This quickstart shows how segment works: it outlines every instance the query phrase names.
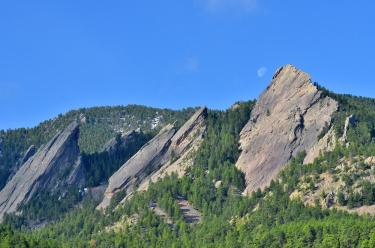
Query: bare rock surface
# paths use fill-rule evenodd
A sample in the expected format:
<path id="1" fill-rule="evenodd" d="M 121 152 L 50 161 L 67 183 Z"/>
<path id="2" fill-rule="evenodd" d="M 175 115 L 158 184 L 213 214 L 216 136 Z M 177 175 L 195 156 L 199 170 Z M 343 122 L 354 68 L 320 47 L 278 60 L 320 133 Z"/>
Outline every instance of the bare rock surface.
<path id="1" fill-rule="evenodd" d="M 105 192 L 103 200 L 97 209 L 104 209 L 108 207 L 114 194 L 121 191 L 125 191 L 125 195 L 124 202 L 136 190 L 147 190 L 150 181 L 154 182 L 174 172 L 182 176 L 187 167 L 191 166 L 193 154 L 202 141 L 205 128 L 204 120 L 207 116 L 207 108 L 201 107 L 177 132 L 174 125 L 168 125 L 161 130 L 157 136 L 156 136 L 144 146 L 115 173 L 109 178 L 109 184 Z"/>
<path id="2" fill-rule="evenodd" d="M 11 213 L 16 211 L 19 204 L 29 201 L 36 192 L 40 189 L 52 191 L 67 184 L 79 183 L 77 182 L 83 178 L 78 176 L 81 170 L 78 142 L 79 128 L 78 124 L 74 121 L 64 130 L 55 135 L 47 144 L 43 146 L 23 164 L 12 178 L 0 192 L 0 219 L 2 219 L 5 213 Z M 66 174 L 67 170 L 70 173 Z"/>
<path id="3" fill-rule="evenodd" d="M 165 164 L 158 170 L 154 172 L 139 186 L 138 190 L 144 191 L 147 190 L 150 182 L 155 182 L 164 177 L 173 173 L 176 173 L 178 177 L 182 177 L 185 173 L 187 169 L 193 165 L 194 156 L 199 147 L 203 140 L 203 136 L 206 129 L 205 120 L 207 116 L 207 108 L 203 107 L 196 111 L 194 115 L 176 132 L 172 139 L 171 145 L 168 150 L 169 156 L 169 161 Z"/>
<path id="4" fill-rule="evenodd" d="M 165 155 L 170 145 L 172 138 L 176 131 L 173 125 L 167 125 L 151 140 L 147 143 L 117 171 L 110 177 L 108 186 L 105 192 L 103 200 L 98 207 L 98 209 L 104 209 L 108 207 L 111 199 L 115 193 L 125 190 L 127 194 L 130 194 L 141 180 L 148 176 L 150 172 L 161 167 L 168 159 Z"/>
<path id="5" fill-rule="evenodd" d="M 314 162 L 314 160 L 322 154 L 326 152 L 332 151 L 335 147 L 337 142 L 334 128 L 331 128 L 307 153 L 303 163 L 306 164 L 310 164 Z"/>
<path id="6" fill-rule="evenodd" d="M 245 173 L 247 185 L 245 193 L 249 193 L 259 188 L 263 189 L 270 184 L 271 181 L 276 178 L 283 166 L 294 156 L 303 151 L 309 151 L 318 141 L 318 137 L 326 125 L 331 123 L 332 114 L 336 111 L 338 105 L 336 101 L 328 97 L 323 97 L 321 92 L 312 83 L 309 75 L 299 70 L 291 65 L 287 65 L 277 70 L 270 85 L 265 92 L 261 95 L 252 112 L 250 119 L 241 132 L 240 137 L 240 142 L 242 151 L 236 165 L 240 169 Z"/>

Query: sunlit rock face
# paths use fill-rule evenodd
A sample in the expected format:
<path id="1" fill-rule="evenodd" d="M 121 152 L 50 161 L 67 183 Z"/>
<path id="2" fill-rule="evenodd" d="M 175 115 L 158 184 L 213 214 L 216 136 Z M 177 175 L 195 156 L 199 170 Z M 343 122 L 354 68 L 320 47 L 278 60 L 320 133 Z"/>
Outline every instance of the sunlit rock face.
<path id="1" fill-rule="evenodd" d="M 318 137 L 321 133 L 326 125 L 331 123 L 332 115 L 337 109 L 338 105 L 337 102 L 329 97 L 323 97 L 321 92 L 313 84 L 308 74 L 299 70 L 291 65 L 286 65 L 276 71 L 270 85 L 260 97 L 252 111 L 250 119 L 241 132 L 240 137 L 240 141 L 242 152 L 236 164 L 237 167 L 245 173 L 247 186 L 244 193 L 249 193 L 259 189 L 263 189 L 268 186 L 273 179 L 275 179 L 282 168 L 292 157 L 303 151 L 308 152 L 318 141 Z"/>

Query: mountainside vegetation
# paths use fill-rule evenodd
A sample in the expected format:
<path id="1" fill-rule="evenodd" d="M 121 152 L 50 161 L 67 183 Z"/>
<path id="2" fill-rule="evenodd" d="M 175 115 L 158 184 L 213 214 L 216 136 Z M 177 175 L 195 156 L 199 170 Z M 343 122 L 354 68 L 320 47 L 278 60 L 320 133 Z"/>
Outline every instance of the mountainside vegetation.
<path id="1" fill-rule="evenodd" d="M 100 151 L 105 143 L 112 138 L 119 132 L 123 133 L 140 128 L 145 133 L 155 132 L 166 124 L 177 121 L 177 125 L 181 125 L 194 112 L 194 108 L 185 109 L 181 111 L 177 111 L 166 109 L 159 109 L 136 105 L 127 105 L 129 106 L 105 107 L 84 108 L 68 112 L 50 120 L 45 121 L 33 128 L 22 128 L 11 130 L 0 130 L 0 190 L 5 185 L 10 175 L 16 171 L 21 165 L 20 161 L 28 148 L 33 145 L 37 148 L 49 141 L 59 130 L 61 130 L 74 120 L 81 119 L 82 123 L 80 129 L 79 143 L 81 151 L 87 154 L 91 154 Z"/>
<path id="2" fill-rule="evenodd" d="M 339 109 L 334 115 L 333 121 L 321 135 L 322 137 L 333 127 L 336 137 L 341 137 L 346 133 L 346 139 L 338 143 L 334 149 L 323 153 L 311 164 L 303 165 L 305 153 L 301 152 L 286 165 L 277 179 L 272 181 L 269 187 L 246 196 L 241 195 L 246 186 L 244 175 L 234 166 L 240 154 L 239 145 L 239 134 L 249 119 L 254 101 L 242 102 L 225 111 L 210 110 L 206 121 L 207 128 L 203 142 L 195 155 L 193 167 L 189 168 L 185 176 L 180 178 L 173 174 L 151 185 L 146 192 L 138 191 L 125 202 L 119 202 L 124 198 L 121 191 L 113 197 L 109 208 L 104 212 L 95 209 L 98 202 L 90 197 L 83 197 L 77 207 L 72 207 L 62 215 L 56 216 L 55 221 L 35 230 L 30 230 L 14 216 L 9 216 L 0 227 L 0 246 L 9 247 L 268 247 L 375 247 L 375 218 L 371 215 L 360 215 L 348 212 L 353 208 L 375 204 L 375 166 L 370 158 L 375 155 L 375 100 L 347 95 L 336 95 L 322 88 L 325 93 L 339 102 Z M 134 152 L 122 153 L 124 157 L 116 159 L 103 153 L 87 152 L 82 156 L 90 175 L 88 179 L 90 186 L 98 186 L 105 182 L 109 175 L 126 159 Z M 189 223 L 178 203 L 179 199 L 184 199 L 202 215 L 198 222 Z M 333 182 L 339 182 L 342 187 L 337 187 L 334 192 L 325 192 L 321 187 L 324 181 L 332 177 Z M 349 115 L 354 119 L 345 130 L 345 123 Z M 155 205 L 165 213 L 164 217 L 155 211 Z M 314 195 L 310 200 L 303 197 Z M 342 164 L 348 167 L 340 170 Z"/>

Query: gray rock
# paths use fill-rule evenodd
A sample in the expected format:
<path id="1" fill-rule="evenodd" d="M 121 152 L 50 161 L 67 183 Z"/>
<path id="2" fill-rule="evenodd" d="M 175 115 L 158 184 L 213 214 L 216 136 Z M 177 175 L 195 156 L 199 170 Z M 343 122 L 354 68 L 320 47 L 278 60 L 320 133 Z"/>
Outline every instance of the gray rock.
<path id="1" fill-rule="evenodd" d="M 187 150 L 192 144 L 191 144 L 196 138 L 200 138 L 204 134 L 201 132 L 197 133 L 193 132 L 199 128 L 197 127 L 201 127 L 205 120 L 207 116 L 207 108 L 205 107 L 201 107 L 200 109 L 195 112 L 191 118 L 187 121 L 184 124 L 176 133 L 173 137 L 172 140 L 170 151 L 174 153 L 177 156 L 179 156 Z"/>
<path id="2" fill-rule="evenodd" d="M 39 189 L 54 191 L 69 184 L 77 184 L 84 179 L 78 176 L 82 169 L 79 162 L 79 153 L 78 140 L 79 130 L 77 122 L 74 121 L 64 130 L 55 135 L 47 144 L 43 146 L 32 156 L 24 163 L 12 178 L 0 192 L 0 219 L 2 219 L 5 213 L 11 213 L 16 211 L 19 204 L 28 202 Z"/>
<path id="3" fill-rule="evenodd" d="M 204 121 L 207 115 L 207 108 L 201 107 L 177 132 L 173 125 L 168 125 L 160 131 L 158 135 L 156 136 L 144 146 L 115 173 L 109 178 L 109 184 L 105 192 L 103 200 L 97 209 L 104 209 L 108 207 L 111 199 L 115 193 L 122 191 L 126 192 L 124 199 L 129 199 L 129 197 L 136 189 L 140 188 L 146 191 L 149 181 L 156 181 L 161 178 L 163 178 L 166 174 L 174 172 L 178 173 L 184 169 L 181 169 L 182 164 L 182 159 L 185 154 L 190 154 L 197 146 L 201 142 L 205 128 Z"/>
<path id="4" fill-rule="evenodd" d="M 330 123 L 332 115 L 337 109 L 337 102 L 328 97 L 322 97 L 321 93 L 311 82 L 310 76 L 290 65 L 286 65 L 278 70 L 275 74 L 270 85 L 257 102 L 251 114 L 250 119 L 241 132 L 240 137 L 240 141 L 242 152 L 236 164 L 237 167 L 245 173 L 247 185 L 245 193 L 249 193 L 259 188 L 263 189 L 270 184 L 271 181 L 276 178 L 283 166 L 294 156 L 303 151 L 309 151 L 318 141 L 318 136 L 326 125 Z"/>
<path id="5" fill-rule="evenodd" d="M 149 173 L 161 167 L 168 159 L 166 155 L 171 142 L 171 139 L 176 131 L 173 125 L 168 125 L 162 129 L 157 136 L 156 136 L 142 147 L 138 152 L 123 165 L 110 177 L 108 185 L 104 195 L 103 201 L 99 204 L 98 209 L 104 209 L 108 207 L 111 199 L 115 193 L 126 190 L 127 194 L 130 194 L 141 180 L 149 175 Z"/>
<path id="6" fill-rule="evenodd" d="M 339 138 L 339 142 L 343 145 L 349 146 L 348 145 L 350 144 L 347 144 L 347 135 L 349 128 L 355 124 L 356 120 L 354 116 L 352 115 L 351 115 L 346 118 L 344 126 L 344 131 L 342 137 Z"/>
<path id="7" fill-rule="evenodd" d="M 336 141 L 335 129 L 332 127 L 312 148 L 308 151 L 305 158 L 304 159 L 303 163 L 305 164 L 309 164 L 313 163 L 315 159 L 326 152 L 333 151 L 336 146 L 337 140 Z"/>
<path id="8" fill-rule="evenodd" d="M 203 107 L 198 110 L 194 114 L 176 133 L 173 137 L 171 144 L 168 150 L 168 162 L 163 165 L 160 169 L 155 171 L 151 173 L 149 177 L 145 178 L 139 186 L 137 190 L 143 191 L 147 190 L 150 182 L 156 182 L 161 179 L 168 175 L 175 174 L 179 177 L 185 175 L 186 170 L 193 165 L 194 160 L 196 152 L 199 148 L 203 140 L 203 138 L 206 128 L 205 120 L 207 116 L 207 107 Z"/>

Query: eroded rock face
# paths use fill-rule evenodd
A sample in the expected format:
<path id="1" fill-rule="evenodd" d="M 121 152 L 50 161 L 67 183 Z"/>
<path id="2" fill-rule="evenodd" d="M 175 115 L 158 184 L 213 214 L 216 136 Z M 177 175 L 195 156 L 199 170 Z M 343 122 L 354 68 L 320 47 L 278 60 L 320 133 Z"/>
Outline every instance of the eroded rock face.
<path id="1" fill-rule="evenodd" d="M 278 70 L 275 74 L 270 85 L 257 102 L 252 112 L 250 119 L 241 132 L 240 137 L 240 142 L 242 151 L 236 165 L 240 169 L 245 173 L 246 177 L 247 187 L 245 193 L 253 192 L 259 188 L 263 189 L 270 184 L 271 180 L 276 178 L 283 166 L 294 156 L 303 151 L 309 151 L 318 141 L 318 137 L 325 126 L 331 122 L 332 115 L 337 109 L 337 102 L 329 97 L 322 97 L 321 93 L 312 83 L 309 75 L 290 65 L 286 65 Z"/>
<path id="2" fill-rule="evenodd" d="M 18 204 L 28 202 L 39 189 L 48 190 L 52 191 L 70 184 L 79 184 L 83 178 L 80 173 L 82 173 L 80 163 L 80 155 L 78 143 L 79 128 L 77 122 L 73 122 L 64 130 L 55 135 L 47 144 L 43 146 L 23 164 L 12 178 L 0 192 L 0 219 L 2 219 L 5 213 L 11 213 L 16 211 Z"/>
<path id="3" fill-rule="evenodd" d="M 203 138 L 203 134 L 205 130 L 205 126 L 204 121 L 207 116 L 207 110 L 205 107 L 200 109 L 177 131 L 173 125 L 168 125 L 159 132 L 160 133 L 145 145 L 115 173 L 109 178 L 109 184 L 105 192 L 103 200 L 97 208 L 104 209 L 108 207 L 114 194 L 120 191 L 125 191 L 126 199 L 136 190 L 146 190 L 150 181 L 154 182 L 163 177 L 174 172 L 181 176 L 187 167 L 191 165 L 192 161 L 192 153 L 197 149 Z"/>

